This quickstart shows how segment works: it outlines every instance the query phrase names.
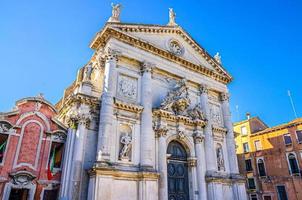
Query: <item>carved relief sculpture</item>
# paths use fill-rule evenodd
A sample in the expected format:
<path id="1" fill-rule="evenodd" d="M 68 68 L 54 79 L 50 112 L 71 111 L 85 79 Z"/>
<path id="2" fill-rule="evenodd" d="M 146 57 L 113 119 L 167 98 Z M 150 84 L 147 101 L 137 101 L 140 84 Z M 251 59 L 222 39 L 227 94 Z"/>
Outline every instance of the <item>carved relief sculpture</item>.
<path id="1" fill-rule="evenodd" d="M 0 133 L 11 132 L 15 132 L 15 131 L 11 125 L 5 122 L 0 122 Z"/>
<path id="2" fill-rule="evenodd" d="M 180 56 L 182 55 L 184 51 L 182 46 L 175 40 L 171 39 L 173 40 L 170 40 L 168 44 L 169 50 L 169 51 L 175 55 Z"/>
<path id="3" fill-rule="evenodd" d="M 181 79 L 183 80 L 178 81 L 174 88 L 170 91 L 163 101 L 160 106 L 160 110 L 161 109 L 173 112 L 174 114 L 179 115 L 184 114 L 184 111 L 187 109 L 191 102 L 189 98 L 188 88 L 186 84 L 186 79 Z"/>
<path id="4" fill-rule="evenodd" d="M 192 109 L 190 109 L 186 112 L 188 112 L 188 115 L 191 119 L 196 120 L 206 120 L 203 112 L 199 104 L 196 104 L 194 108 Z"/>
<path id="5" fill-rule="evenodd" d="M 134 100 L 135 102 L 137 95 L 137 79 L 122 75 L 119 76 L 118 85 L 118 95 L 121 97 L 126 97 L 128 99 Z"/>
<path id="6" fill-rule="evenodd" d="M 219 105 L 214 104 L 210 103 L 210 114 L 212 121 L 214 125 L 221 126 L 222 124 L 221 109 Z"/>

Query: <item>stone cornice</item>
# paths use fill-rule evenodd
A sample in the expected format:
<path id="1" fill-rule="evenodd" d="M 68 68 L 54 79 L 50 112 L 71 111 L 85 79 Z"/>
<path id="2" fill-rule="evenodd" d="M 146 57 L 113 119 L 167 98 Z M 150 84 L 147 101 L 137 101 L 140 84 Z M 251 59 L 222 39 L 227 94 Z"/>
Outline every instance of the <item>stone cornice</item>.
<path id="1" fill-rule="evenodd" d="M 116 107 L 116 108 L 127 111 L 135 113 L 139 113 L 138 114 L 142 112 L 143 111 L 143 107 L 141 106 L 136 105 L 128 103 L 115 99 L 114 102 L 114 103 Z"/>
<path id="2" fill-rule="evenodd" d="M 90 176 L 95 174 L 98 176 L 111 176 L 115 178 L 115 179 L 136 180 L 143 180 L 141 179 L 148 180 L 157 180 L 159 179 L 159 175 L 157 172 L 135 171 L 123 171 L 110 167 L 95 167 L 89 172 Z"/>
<path id="3" fill-rule="evenodd" d="M 184 122 L 184 124 L 193 126 L 197 125 L 202 127 L 206 125 L 207 122 L 202 120 L 193 120 L 186 116 L 179 115 L 175 115 L 171 112 L 160 109 L 154 109 L 153 112 L 153 116 L 157 116 L 163 118 L 164 118 L 171 121 Z"/>
<path id="4" fill-rule="evenodd" d="M 227 129 L 225 128 L 213 125 L 212 124 L 212 128 L 213 132 L 217 132 L 222 134 L 226 134 L 227 133 Z"/>
<path id="5" fill-rule="evenodd" d="M 232 81 L 232 77 L 226 73 L 216 61 L 201 48 L 196 45 L 194 49 L 198 51 L 215 69 L 216 71 L 207 68 L 203 66 L 194 64 L 191 62 L 178 56 L 174 55 L 168 51 L 158 48 L 151 44 L 140 39 L 136 38 L 117 29 L 107 26 L 100 33 L 99 32 L 90 46 L 93 49 L 103 48 L 108 40 L 112 37 L 125 43 L 135 47 L 157 55 L 170 61 L 181 65 L 188 69 L 202 74 L 222 83 L 226 84 Z M 180 30 L 170 30 L 170 28 L 166 30 L 174 31 L 176 34 L 180 34 L 183 32 Z M 145 31 L 144 31 L 148 32 L 147 27 Z M 189 39 L 186 40 L 189 41 Z"/>
<path id="6" fill-rule="evenodd" d="M 67 107 L 71 106 L 76 103 L 85 104 L 89 105 L 90 106 L 99 106 L 100 104 L 100 100 L 96 97 L 78 93 L 79 94 L 73 94 L 69 96 L 64 100 L 64 104 L 61 107 L 60 113 L 62 109 L 63 109 Z"/>

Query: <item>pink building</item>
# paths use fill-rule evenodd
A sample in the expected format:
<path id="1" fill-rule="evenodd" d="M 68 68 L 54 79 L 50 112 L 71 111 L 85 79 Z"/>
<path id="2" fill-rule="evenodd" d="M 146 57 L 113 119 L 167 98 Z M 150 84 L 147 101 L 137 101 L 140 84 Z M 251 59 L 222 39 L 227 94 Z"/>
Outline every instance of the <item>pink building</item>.
<path id="1" fill-rule="evenodd" d="M 56 109 L 48 102 L 41 97 L 35 97 L 31 98 L 25 98 L 18 101 L 12 112 L 0 113 L 0 197 L 5 200 L 18 199 L 22 200 L 35 199 L 56 199 L 59 192 L 61 173 L 61 167 L 63 156 L 66 133 L 64 125 L 59 122 L 55 117 L 57 113 Z"/>

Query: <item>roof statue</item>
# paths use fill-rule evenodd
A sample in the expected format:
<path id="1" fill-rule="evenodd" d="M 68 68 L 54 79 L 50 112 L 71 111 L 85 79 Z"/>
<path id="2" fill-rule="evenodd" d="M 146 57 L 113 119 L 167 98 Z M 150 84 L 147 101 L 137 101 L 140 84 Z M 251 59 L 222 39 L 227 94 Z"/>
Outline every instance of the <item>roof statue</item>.
<path id="1" fill-rule="evenodd" d="M 117 4 L 111 3 L 112 9 L 112 16 L 109 18 L 108 22 L 120 22 L 120 16 L 121 8 L 121 4 Z"/>
<path id="2" fill-rule="evenodd" d="M 220 64 L 222 64 L 221 59 L 221 54 L 220 56 L 219 52 L 217 52 L 214 57 L 215 60 Z"/>
<path id="3" fill-rule="evenodd" d="M 177 26 L 177 25 L 175 21 L 176 14 L 173 9 L 174 8 L 169 8 L 169 21 L 168 26 Z"/>

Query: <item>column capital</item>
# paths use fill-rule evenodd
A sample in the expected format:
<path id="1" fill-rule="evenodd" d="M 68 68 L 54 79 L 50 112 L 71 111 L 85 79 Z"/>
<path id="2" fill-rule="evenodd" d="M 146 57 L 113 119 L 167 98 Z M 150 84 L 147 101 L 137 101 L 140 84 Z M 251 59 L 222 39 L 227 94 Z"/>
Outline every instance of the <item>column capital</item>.
<path id="1" fill-rule="evenodd" d="M 203 142 L 204 138 L 204 135 L 201 133 L 197 131 L 195 131 L 194 136 L 193 136 L 195 144 L 199 144 Z"/>
<path id="2" fill-rule="evenodd" d="M 67 114 L 67 119 L 66 121 L 69 127 L 73 129 L 77 129 L 78 125 L 85 125 L 88 129 L 92 116 L 91 118 L 90 107 L 87 105 L 84 104 L 80 105 L 73 105 Z"/>
<path id="3" fill-rule="evenodd" d="M 100 49 L 96 54 L 96 55 L 98 58 L 99 62 L 102 62 L 104 60 L 106 62 L 110 61 L 114 61 L 117 62 L 118 60 L 118 56 L 122 55 L 121 54 L 120 51 L 116 50 L 111 47 L 107 47 L 106 49 Z"/>
<path id="4" fill-rule="evenodd" d="M 224 92 L 220 94 L 220 97 L 221 101 L 229 101 L 230 95 L 229 93 L 224 93 Z"/>
<path id="5" fill-rule="evenodd" d="M 208 89 L 209 89 L 208 85 L 204 84 L 200 84 L 199 86 L 199 90 L 200 94 L 208 94 Z"/>
<path id="6" fill-rule="evenodd" d="M 141 71 L 143 73 L 151 73 L 155 67 L 156 65 L 153 63 L 146 61 L 145 60 L 142 64 Z"/>
<path id="7" fill-rule="evenodd" d="M 155 136 L 159 138 L 162 137 L 166 137 L 167 136 L 168 128 L 164 126 L 163 127 L 159 127 L 154 129 L 155 135 Z"/>

